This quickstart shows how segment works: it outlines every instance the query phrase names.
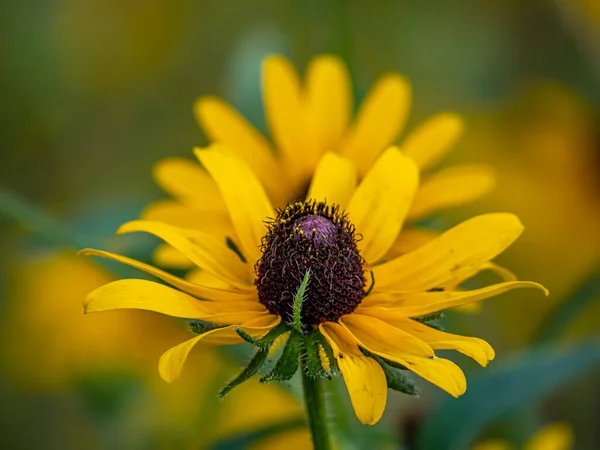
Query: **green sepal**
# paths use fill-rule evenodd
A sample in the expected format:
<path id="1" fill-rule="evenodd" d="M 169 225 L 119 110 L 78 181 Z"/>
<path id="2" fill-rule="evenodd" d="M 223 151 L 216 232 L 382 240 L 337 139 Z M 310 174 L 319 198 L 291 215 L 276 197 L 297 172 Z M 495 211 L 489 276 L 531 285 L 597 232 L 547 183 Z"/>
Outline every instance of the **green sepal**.
<path id="1" fill-rule="evenodd" d="M 435 329 L 440 331 L 444 331 L 445 329 L 441 322 L 444 317 L 445 317 L 443 312 L 436 312 L 427 315 L 413 318 L 416 321 Z"/>
<path id="2" fill-rule="evenodd" d="M 280 357 L 272 371 L 268 374 L 264 376 L 259 380 L 260 382 L 281 381 L 285 381 L 291 379 L 298 369 L 299 358 L 299 354 L 302 344 L 302 336 L 295 332 L 291 332 Z"/>
<path id="3" fill-rule="evenodd" d="M 292 326 L 297 332 L 301 334 L 305 331 L 302 322 L 302 304 L 304 300 L 310 277 L 310 270 L 307 270 L 304 275 L 303 279 L 294 296 L 293 303 Z"/>
<path id="4" fill-rule="evenodd" d="M 257 373 L 262 366 L 266 360 L 268 355 L 268 349 L 264 349 L 260 348 L 256 353 L 250 362 L 238 376 L 223 388 L 221 390 L 219 393 L 219 397 L 224 397 L 228 393 L 234 388 L 240 384 L 247 380 Z"/>
<path id="5" fill-rule="evenodd" d="M 319 330 L 314 330 L 307 335 L 306 335 L 304 340 L 305 356 L 303 363 L 303 369 L 308 376 L 312 378 L 332 378 L 327 371 L 323 368 L 320 353 L 320 346 L 321 346 L 319 338 L 320 333 Z"/>
<path id="6" fill-rule="evenodd" d="M 247 333 L 241 328 L 235 328 L 236 333 L 243 339 L 247 342 L 252 344 L 260 348 L 269 348 L 278 337 L 287 332 L 290 331 L 290 326 L 284 323 L 280 323 L 274 327 L 263 337 L 258 339 L 254 338 Z"/>
<path id="7" fill-rule="evenodd" d="M 379 363 L 383 370 L 386 378 L 388 388 L 401 392 L 407 395 L 418 396 L 419 392 L 412 379 L 406 375 L 406 371 L 393 367 L 388 364 L 381 358 L 375 355 L 374 359 Z"/>
<path id="8" fill-rule="evenodd" d="M 209 331 L 223 327 L 222 325 L 218 325 L 203 321 L 199 320 L 189 320 L 189 326 L 191 331 L 197 334 L 203 334 Z"/>

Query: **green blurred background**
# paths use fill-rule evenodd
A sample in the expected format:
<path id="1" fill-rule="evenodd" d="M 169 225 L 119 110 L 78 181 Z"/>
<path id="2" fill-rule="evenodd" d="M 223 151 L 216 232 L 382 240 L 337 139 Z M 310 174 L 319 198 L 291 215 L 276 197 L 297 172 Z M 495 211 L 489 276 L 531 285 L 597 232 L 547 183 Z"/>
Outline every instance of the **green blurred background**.
<path id="1" fill-rule="evenodd" d="M 358 100 L 381 73 L 400 72 L 412 81 L 414 103 L 407 129 L 435 112 L 453 110 L 466 116 L 467 133 L 446 162 L 482 162 L 494 165 L 498 180 L 493 194 L 441 218 L 447 227 L 475 213 L 504 209 L 519 214 L 527 232 L 499 261 L 523 278 L 539 281 L 551 290 L 550 298 L 520 291 L 486 302 L 479 313 L 451 313 L 447 319 L 454 332 L 482 336 L 496 348 L 498 357 L 485 371 L 456 356 L 468 373 L 470 389 L 461 400 L 451 400 L 422 381 L 420 400 L 392 394 L 383 422 L 372 428 L 359 427 L 345 403 L 336 406 L 336 428 L 341 448 L 469 448 L 488 437 L 498 437 L 518 447 L 548 423 L 565 422 L 572 428 L 577 449 L 600 449 L 600 344 L 600 116 L 600 3 L 596 0 L 562 1 L 475 0 L 430 1 L 188 1 L 6 0 L 1 4 L 0 53 L 1 118 L 0 207 L 13 218 L 0 219 L 0 447 L 10 449 L 59 449 L 268 448 L 306 448 L 307 440 L 294 387 L 250 385 L 223 402 L 216 399 L 217 388 L 234 374 L 243 352 L 200 350 L 180 383 L 169 387 L 159 380 L 156 368 L 159 354 L 184 336 L 184 325 L 150 314 L 108 313 L 104 318 L 83 317 L 81 303 L 86 293 L 111 276 L 101 268 L 76 258 L 67 241 L 121 251 L 149 260 L 152 241 L 113 242 L 112 235 L 120 223 L 137 217 L 145 204 L 164 196 L 151 179 L 152 164 L 167 156 L 191 156 L 192 146 L 207 143 L 193 117 L 192 105 L 200 95 L 211 94 L 225 98 L 262 130 L 266 129 L 260 91 L 260 60 L 269 53 L 283 53 L 302 71 L 311 57 L 323 52 L 339 54 L 349 65 Z M 14 195 L 58 221 L 39 226 L 40 218 L 14 204 Z"/>

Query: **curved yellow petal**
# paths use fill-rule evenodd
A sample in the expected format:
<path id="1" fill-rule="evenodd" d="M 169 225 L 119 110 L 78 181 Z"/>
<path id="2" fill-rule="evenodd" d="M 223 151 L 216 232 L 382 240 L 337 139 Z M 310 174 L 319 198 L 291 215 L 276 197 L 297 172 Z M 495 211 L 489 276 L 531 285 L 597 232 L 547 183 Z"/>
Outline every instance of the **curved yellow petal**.
<path id="1" fill-rule="evenodd" d="M 369 93 L 360 108 L 355 122 L 349 131 L 341 147 L 340 153 L 354 162 L 360 177 L 365 175 L 381 152 L 385 150 L 397 137 L 405 124 L 410 107 L 411 90 L 408 81 L 399 75 L 391 74 L 379 79 Z"/>
<path id="2" fill-rule="evenodd" d="M 512 244 L 522 232 L 523 226 L 517 216 L 509 213 L 492 213 L 478 216 L 465 221 L 442 234 L 435 239 L 414 251 L 377 266 L 373 267 L 378 289 L 404 291 L 425 290 L 441 286 L 446 282 L 465 273 L 471 272 L 482 264 L 494 258 Z"/>
<path id="3" fill-rule="evenodd" d="M 407 354 L 423 357 L 431 357 L 435 355 L 431 346 L 400 328 L 397 328 L 389 324 L 385 320 L 369 315 L 364 315 L 356 312 L 342 317 L 341 321 L 343 325 L 347 327 L 354 337 L 368 348 L 377 347 L 382 357 L 387 357 L 396 353 Z"/>
<path id="4" fill-rule="evenodd" d="M 320 161 L 315 171 L 308 193 L 307 199 L 313 199 L 319 201 L 327 201 L 328 204 L 334 204 L 338 205 L 343 209 L 347 206 L 353 194 L 356 187 L 356 172 L 351 162 L 347 159 L 332 153 L 326 153 Z"/>
<path id="5" fill-rule="evenodd" d="M 155 180 L 160 187 L 172 196 L 184 202 L 201 205 L 206 211 L 221 210 L 224 208 L 224 203 L 217 186 L 208 174 L 197 162 L 184 158 L 173 157 L 160 160 L 153 168 L 153 173 Z"/>
<path id="6" fill-rule="evenodd" d="M 309 154 L 315 165 L 325 151 L 337 151 L 347 128 L 352 108 L 352 98 L 350 77 L 346 66 L 338 57 L 331 55 L 323 55 L 313 58 L 307 67 L 305 90 L 307 137 L 309 141 L 305 152 Z"/>
<path id="7" fill-rule="evenodd" d="M 421 247 L 434 239 L 440 235 L 440 232 L 421 228 L 412 228 L 410 229 L 403 229 L 394 243 L 386 255 L 385 259 L 390 260 L 402 255 L 413 251 Z"/>
<path id="8" fill-rule="evenodd" d="M 279 150 L 299 168 L 304 168 L 307 162 L 303 157 L 303 152 L 305 148 L 303 130 L 304 118 L 300 80 L 296 71 L 288 60 L 280 56 L 272 56 L 265 59 L 263 63 L 263 100 L 268 124 L 273 138 Z"/>
<path id="9" fill-rule="evenodd" d="M 119 309 L 138 309 L 151 311 L 175 317 L 210 321 L 214 323 L 222 323 L 226 321 L 230 324 L 241 323 L 261 316 L 267 313 L 266 309 L 258 302 L 239 301 L 221 302 L 209 302 L 199 300 L 185 293 L 159 283 L 138 279 L 125 279 L 112 282 L 97 288 L 88 295 L 84 303 L 84 310 L 86 314 L 95 312 Z"/>
<path id="10" fill-rule="evenodd" d="M 190 283 L 190 282 L 170 274 L 157 268 L 139 261 L 123 256 L 108 252 L 91 249 L 83 249 L 77 254 L 87 256 L 95 256 L 110 259 L 134 267 L 158 278 L 187 293 L 201 299 L 224 301 L 235 301 L 246 300 L 255 298 L 254 293 L 250 290 L 232 290 L 232 288 L 226 289 L 220 289 L 204 285 Z"/>
<path id="11" fill-rule="evenodd" d="M 484 271 L 489 271 L 494 273 L 500 277 L 504 281 L 517 281 L 518 277 L 513 273 L 507 269 L 492 262 L 488 262 L 474 268 L 471 272 L 460 273 L 460 275 L 449 280 L 440 287 L 447 291 L 454 290 L 464 282 L 480 273 Z"/>
<path id="12" fill-rule="evenodd" d="M 420 125 L 407 136 L 401 146 L 401 150 L 415 161 L 420 170 L 424 170 L 434 165 L 441 160 L 462 135 L 464 128 L 464 123 L 461 117 L 452 113 L 440 113 L 430 118 Z"/>
<path id="13" fill-rule="evenodd" d="M 358 347 L 356 341 L 346 328 L 332 322 L 327 322 L 319 326 L 321 332 L 331 346 L 349 393 L 352 404 L 356 414 L 361 423 L 372 425 L 378 422 L 384 411 L 387 398 L 387 384 L 384 372 L 377 362 L 371 358 L 364 356 Z"/>
<path id="14" fill-rule="evenodd" d="M 427 179 L 420 187 L 408 216 L 409 219 L 416 220 L 426 217 L 440 210 L 458 206 L 475 200 L 485 194 L 493 187 L 494 179 L 492 170 L 486 166 L 468 165 L 461 165 L 448 168 L 438 172 Z"/>
<path id="15" fill-rule="evenodd" d="M 197 230 L 211 235 L 220 240 L 224 240 L 227 237 L 235 238 L 235 232 L 224 201 L 218 205 L 189 205 L 170 200 L 163 200 L 151 204 L 141 213 L 141 219 L 145 220 L 162 222 L 180 228 Z M 212 208 L 218 206 L 218 209 Z"/>
<path id="16" fill-rule="evenodd" d="M 206 150 L 194 150 L 197 156 L 217 183 L 225 200 L 237 235 L 241 246 L 241 250 L 251 266 L 261 257 L 260 247 L 262 238 L 266 233 L 265 220 L 270 217 L 274 217 L 274 210 L 260 182 L 244 162 L 233 154 L 225 147 L 215 144 Z"/>
<path id="17" fill-rule="evenodd" d="M 209 271 L 229 284 L 242 289 L 247 289 L 252 286 L 251 268 L 240 260 L 238 256 L 224 244 L 209 235 L 189 230 L 182 230 L 160 222 L 144 221 L 132 221 L 122 225 L 117 232 L 117 235 L 134 232 L 144 232 L 152 234 L 160 238 L 179 251 L 199 267 Z M 195 239 L 192 243 L 186 234 L 193 233 Z"/>
<path id="18" fill-rule="evenodd" d="M 358 244 L 362 254 L 368 263 L 375 263 L 382 259 L 394 243 L 400 231 L 411 204 L 418 185 L 418 170 L 412 161 L 400 153 L 396 147 L 391 147 L 380 156 L 357 188 L 348 206 L 347 211 L 352 222 L 356 227 L 357 232 L 362 235 L 362 240 Z"/>
<path id="19" fill-rule="evenodd" d="M 466 380 L 463 372 L 457 365 L 450 361 L 445 359 L 435 357 L 432 350 L 430 356 L 420 356 L 403 351 L 404 347 L 400 342 L 387 340 L 376 339 L 366 333 L 362 333 L 357 336 L 352 328 L 349 332 L 359 345 L 370 352 L 403 365 L 418 375 L 443 389 L 455 397 L 462 395 L 466 389 Z M 389 336 L 393 336 L 392 332 Z"/>
<path id="20" fill-rule="evenodd" d="M 186 274 L 185 279 L 192 283 L 219 289 L 231 290 L 233 287 L 220 279 L 216 277 L 209 272 L 199 268 L 190 271 Z M 256 291 L 253 292 L 254 297 L 256 297 Z"/>
<path id="21" fill-rule="evenodd" d="M 484 367 L 495 357 L 495 353 L 492 347 L 484 340 L 477 338 L 457 335 L 436 330 L 416 321 L 406 318 L 391 318 L 379 309 L 370 309 L 365 308 L 366 313 L 370 314 L 385 322 L 391 326 L 403 331 L 426 343 L 432 348 L 436 350 L 456 350 L 472 358 Z"/>
<path id="22" fill-rule="evenodd" d="M 283 200 L 280 198 L 286 178 L 282 172 L 285 168 L 277 163 L 274 153 L 265 137 L 234 109 L 223 101 L 215 97 L 202 97 L 195 103 L 195 111 L 197 119 L 210 140 L 222 143 L 240 156 L 277 200 Z"/>
<path id="23" fill-rule="evenodd" d="M 190 352 L 197 343 L 201 341 L 208 343 L 219 345 L 230 345 L 244 342 L 236 332 L 234 328 L 241 328 L 250 335 L 257 338 L 263 335 L 280 321 L 280 318 L 272 315 L 251 320 L 241 325 L 223 327 L 215 329 L 199 335 L 189 340 L 170 349 L 162 355 L 159 361 L 159 372 L 161 376 L 166 382 L 170 383 L 178 379 L 181 373 L 184 364 Z"/>
<path id="24" fill-rule="evenodd" d="M 376 292 L 367 297 L 361 305 L 360 311 L 364 314 L 373 314 L 362 310 L 372 307 L 380 307 L 384 310 L 377 314 L 388 314 L 390 318 L 403 317 L 416 317 L 429 314 L 457 306 L 463 305 L 499 295 L 515 288 L 536 288 L 548 295 L 548 291 L 540 284 L 528 281 L 514 281 L 501 283 L 474 290 L 464 291 L 404 292 Z"/>
<path id="25" fill-rule="evenodd" d="M 194 267 L 193 263 L 180 252 L 171 246 L 163 243 L 158 246 L 153 253 L 152 259 L 154 263 L 162 267 L 174 269 L 186 270 Z"/>

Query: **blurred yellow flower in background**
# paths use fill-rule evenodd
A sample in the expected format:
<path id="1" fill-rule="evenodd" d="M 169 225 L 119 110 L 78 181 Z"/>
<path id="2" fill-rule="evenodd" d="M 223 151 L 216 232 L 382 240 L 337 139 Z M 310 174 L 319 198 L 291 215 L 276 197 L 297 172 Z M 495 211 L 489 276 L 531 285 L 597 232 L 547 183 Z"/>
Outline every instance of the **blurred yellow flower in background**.
<path id="1" fill-rule="evenodd" d="M 573 431 L 569 425 L 565 423 L 554 423 L 543 428 L 530 438 L 524 445 L 523 450 L 570 450 L 574 448 L 574 442 Z M 514 450 L 516 447 L 507 441 L 500 439 L 493 439 L 477 444 L 472 450 Z"/>

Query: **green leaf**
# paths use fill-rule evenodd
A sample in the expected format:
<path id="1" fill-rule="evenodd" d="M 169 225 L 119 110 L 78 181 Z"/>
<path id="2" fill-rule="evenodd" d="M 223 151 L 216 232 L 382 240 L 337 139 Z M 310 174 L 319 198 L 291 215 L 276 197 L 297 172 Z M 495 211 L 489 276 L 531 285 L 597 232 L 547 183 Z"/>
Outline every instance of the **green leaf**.
<path id="1" fill-rule="evenodd" d="M 251 448 L 256 444 L 268 437 L 305 427 L 307 423 L 303 417 L 299 417 L 283 421 L 278 423 L 272 424 L 250 431 L 241 433 L 222 439 L 210 446 L 210 450 L 238 450 Z"/>
<path id="2" fill-rule="evenodd" d="M 441 321 L 445 316 L 443 311 L 441 312 L 437 312 L 423 316 L 414 318 L 413 319 L 428 326 L 437 330 L 444 331 L 444 328 Z"/>
<path id="3" fill-rule="evenodd" d="M 320 346 L 321 346 L 319 338 L 320 333 L 317 328 L 305 336 L 304 344 L 306 352 L 306 358 L 303 362 L 303 369 L 310 377 L 315 378 L 323 377 L 324 378 L 330 378 L 329 374 L 323 369 L 320 354 Z"/>
<path id="4" fill-rule="evenodd" d="M 396 369 L 403 370 L 409 370 L 403 365 L 394 361 L 388 359 L 374 354 L 364 348 L 359 346 L 360 351 L 366 356 L 370 357 L 376 360 L 380 360 L 382 361 L 389 366 Z"/>
<path id="5" fill-rule="evenodd" d="M 293 302 L 293 309 L 292 326 L 298 333 L 303 334 L 302 316 L 301 318 L 302 308 L 302 304 L 304 300 L 310 277 L 310 270 L 307 270 L 299 287 L 294 297 Z"/>
<path id="6" fill-rule="evenodd" d="M 264 363 L 269 353 L 267 349 L 259 349 L 255 355 L 249 363 L 242 372 L 219 392 L 219 397 L 224 397 L 228 393 L 234 388 L 240 384 L 247 380 L 257 373 Z"/>
<path id="7" fill-rule="evenodd" d="M 299 352 L 301 348 L 302 340 L 302 336 L 294 332 L 292 332 L 286 343 L 281 356 L 277 362 L 274 368 L 271 372 L 260 379 L 260 382 L 281 381 L 285 381 L 291 379 L 298 369 L 299 357 Z"/>
<path id="8" fill-rule="evenodd" d="M 280 323 L 275 327 L 271 329 L 268 334 L 259 339 L 256 339 L 251 336 L 242 329 L 240 328 L 235 328 L 236 333 L 243 339 L 247 342 L 252 344 L 260 348 L 269 348 L 278 337 L 287 332 L 291 330 L 288 325 L 284 323 Z"/>
<path id="9" fill-rule="evenodd" d="M 407 370 L 400 369 L 393 367 L 386 363 L 384 359 L 376 355 L 371 354 L 370 357 L 376 360 L 383 370 L 386 378 L 388 388 L 413 396 L 417 396 L 419 392 L 415 385 L 413 380 L 406 374 Z"/>
<path id="10" fill-rule="evenodd" d="M 554 309 L 550 312 L 538 330 L 533 341 L 536 344 L 546 344 L 555 341 L 563 334 L 570 323 L 588 306 L 598 299 L 600 295 L 600 268 L 589 275 L 573 292 L 566 296 L 564 300 L 558 303 Z"/>
<path id="11" fill-rule="evenodd" d="M 589 342 L 570 349 L 558 350 L 554 348 L 534 349 L 525 353 L 517 360 L 497 366 L 496 370 L 487 369 L 484 375 L 470 379 L 467 392 L 458 399 L 447 397 L 429 417 L 421 430 L 419 438 L 421 445 L 418 447 L 426 450 L 443 448 L 450 450 L 468 448 L 493 420 L 524 405 L 530 404 L 592 369 L 600 367 L 600 347 L 597 342 Z"/>

